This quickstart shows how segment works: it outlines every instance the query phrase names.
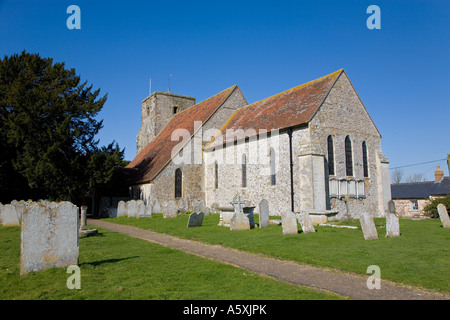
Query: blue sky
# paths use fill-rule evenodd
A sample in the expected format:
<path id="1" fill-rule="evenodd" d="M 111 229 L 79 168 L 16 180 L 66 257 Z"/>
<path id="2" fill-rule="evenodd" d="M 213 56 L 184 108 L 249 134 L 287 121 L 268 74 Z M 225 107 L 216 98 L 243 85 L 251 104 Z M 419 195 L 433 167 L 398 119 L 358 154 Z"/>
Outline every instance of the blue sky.
<path id="1" fill-rule="evenodd" d="M 239 85 L 247 101 L 251 103 L 338 70 L 344 68 L 368 111 L 382 135 L 382 148 L 393 167 L 444 159 L 450 151 L 450 0 L 416 0 L 268 1 L 120 1 L 64 1 L 0 0 L 0 56 L 27 51 L 65 63 L 90 84 L 108 94 L 108 99 L 99 117 L 104 120 L 104 126 L 98 137 L 102 146 L 114 140 L 125 150 L 126 159 L 132 160 L 136 152 L 136 136 L 140 126 L 141 101 L 149 95 L 149 79 L 152 78 L 152 91 L 167 91 L 168 77 L 172 73 L 171 92 L 195 97 L 199 102 L 235 84 Z M 403 168 L 405 175 L 422 172 L 428 180 L 434 179 L 434 170 L 438 164 L 448 176 L 446 160 Z M 373 4 L 381 8 L 381 30 L 370 30 L 366 27 L 367 7 Z M 66 25 L 68 5 L 79 5 L 81 12 L 81 30 L 69 30 Z"/>

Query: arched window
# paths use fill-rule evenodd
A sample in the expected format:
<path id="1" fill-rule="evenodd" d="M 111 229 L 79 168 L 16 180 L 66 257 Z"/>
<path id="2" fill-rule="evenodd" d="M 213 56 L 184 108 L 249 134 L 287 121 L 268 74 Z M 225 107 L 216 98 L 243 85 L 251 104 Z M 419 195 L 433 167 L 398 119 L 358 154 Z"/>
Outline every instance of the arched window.
<path id="1" fill-rule="evenodd" d="M 247 187 L 247 180 L 246 161 L 246 157 L 244 153 L 242 156 L 242 186 L 243 188 Z"/>
<path id="2" fill-rule="evenodd" d="M 364 177 L 368 177 L 368 167 L 367 150 L 366 143 L 367 142 L 363 141 L 362 146 L 363 164 L 363 173 Z"/>
<path id="3" fill-rule="evenodd" d="M 217 189 L 218 189 L 218 163 L 219 162 L 215 161 L 214 166 L 214 188 Z"/>
<path id="4" fill-rule="evenodd" d="M 275 152 L 273 148 L 270 148 L 270 166 L 271 182 L 271 186 L 276 185 L 276 175 L 275 158 Z"/>
<path id="5" fill-rule="evenodd" d="M 346 171 L 346 175 L 349 176 L 353 176 L 353 169 L 352 152 L 352 148 L 351 141 L 349 137 L 350 136 L 346 136 L 345 141 L 345 151 Z"/>
<path id="6" fill-rule="evenodd" d="M 334 160 L 334 155 L 333 140 L 331 135 L 329 135 L 327 140 L 328 150 L 328 163 L 329 175 L 335 175 Z"/>
<path id="7" fill-rule="evenodd" d="M 182 196 L 182 172 L 179 168 L 175 170 L 175 198 L 181 198 Z"/>

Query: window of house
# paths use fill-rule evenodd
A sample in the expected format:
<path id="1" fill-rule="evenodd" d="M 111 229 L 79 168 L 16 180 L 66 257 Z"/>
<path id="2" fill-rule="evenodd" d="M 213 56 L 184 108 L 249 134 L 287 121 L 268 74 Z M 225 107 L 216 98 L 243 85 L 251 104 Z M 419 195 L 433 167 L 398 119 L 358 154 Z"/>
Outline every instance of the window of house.
<path id="1" fill-rule="evenodd" d="M 413 211 L 417 211 L 419 210 L 418 201 L 419 200 L 410 200 L 411 210 Z"/>
<path id="2" fill-rule="evenodd" d="M 242 158 L 242 186 L 243 188 L 247 187 L 247 178 L 246 161 L 246 157 L 243 153 Z"/>
<path id="3" fill-rule="evenodd" d="M 349 176 L 353 176 L 353 168 L 352 149 L 352 145 L 349 136 L 346 136 L 345 141 L 345 153 L 346 171 L 346 175 Z"/>
<path id="4" fill-rule="evenodd" d="M 179 168 L 175 170 L 175 198 L 181 198 L 182 196 L 182 172 Z"/>
<path id="5" fill-rule="evenodd" d="M 368 171 L 368 167 L 367 150 L 366 143 L 367 142 L 363 141 L 362 146 L 363 164 L 363 173 L 364 177 L 368 177 L 369 176 Z"/>
<path id="6" fill-rule="evenodd" d="M 272 186 L 276 185 L 276 175 L 275 158 L 275 152 L 273 148 L 270 148 L 270 168 L 271 184 Z"/>

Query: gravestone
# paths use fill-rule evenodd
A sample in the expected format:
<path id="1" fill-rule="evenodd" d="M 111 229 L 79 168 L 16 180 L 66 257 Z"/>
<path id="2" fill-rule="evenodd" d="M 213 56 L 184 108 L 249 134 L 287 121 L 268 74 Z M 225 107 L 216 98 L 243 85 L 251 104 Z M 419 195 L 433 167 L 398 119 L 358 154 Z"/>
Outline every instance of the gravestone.
<path id="1" fill-rule="evenodd" d="M 158 199 L 155 199 L 155 200 L 153 204 L 153 212 L 156 213 L 162 213 L 161 207 L 159 202 Z"/>
<path id="2" fill-rule="evenodd" d="M 117 213 L 117 217 L 119 217 L 127 215 L 126 207 L 126 203 L 124 201 L 120 201 L 118 202 Z"/>
<path id="3" fill-rule="evenodd" d="M 198 227 L 202 225 L 203 218 L 205 213 L 196 211 L 196 212 L 190 214 L 189 217 L 187 227 Z"/>
<path id="4" fill-rule="evenodd" d="M 230 231 L 245 230 L 249 230 L 250 228 L 250 223 L 249 218 L 243 211 L 243 210 L 245 203 L 239 194 L 237 194 L 231 203 L 233 205 L 234 209 L 234 213 L 231 219 L 230 220 Z"/>
<path id="5" fill-rule="evenodd" d="M 21 202 L 16 202 L 14 205 L 16 212 L 17 217 L 19 221 L 19 225 L 22 218 L 22 215 L 27 206 L 25 202 L 23 201 L 19 201 Z"/>
<path id="6" fill-rule="evenodd" d="M 137 213 L 136 218 L 140 218 L 145 216 L 145 205 L 143 201 L 144 200 L 138 200 L 136 201 L 137 209 Z"/>
<path id="7" fill-rule="evenodd" d="M 145 207 L 145 217 L 152 217 L 153 208 L 151 204 L 147 204 Z"/>
<path id="8" fill-rule="evenodd" d="M 268 226 L 269 224 L 269 204 L 267 200 L 263 199 L 259 204 L 259 228 L 263 228 Z"/>
<path id="9" fill-rule="evenodd" d="M 443 204 L 439 204 L 437 207 L 437 208 L 439 215 L 443 228 L 450 228 L 450 221 L 448 213 L 446 208 Z"/>
<path id="10" fill-rule="evenodd" d="M 286 212 L 281 214 L 281 220 L 282 230 L 283 234 L 298 234 L 297 219 L 295 213 L 291 212 L 292 211 L 288 211 Z"/>
<path id="11" fill-rule="evenodd" d="M 204 215 L 207 216 L 208 216 L 210 212 L 210 208 L 208 207 L 204 207 L 202 211 L 203 213 L 204 211 Z"/>
<path id="12" fill-rule="evenodd" d="M 87 206 L 84 205 L 80 207 L 81 212 L 80 229 L 81 230 L 87 230 Z"/>
<path id="13" fill-rule="evenodd" d="M 254 228 L 255 227 L 254 216 L 253 212 L 255 207 L 243 207 L 243 213 L 247 216 L 249 220 L 250 228 Z"/>
<path id="14" fill-rule="evenodd" d="M 177 206 L 175 200 L 169 200 L 163 202 L 162 211 L 164 219 L 165 218 L 172 218 L 177 217 Z"/>
<path id="15" fill-rule="evenodd" d="M 302 228 L 303 233 L 314 233 L 315 231 L 313 224 L 308 212 L 304 211 L 301 211 L 297 216 L 297 218 Z"/>
<path id="16" fill-rule="evenodd" d="M 19 220 L 16 211 L 15 206 L 10 204 L 7 204 L 3 206 L 2 211 L 0 218 L 1 219 L 1 223 L 6 226 L 10 226 L 19 225 Z"/>
<path id="17" fill-rule="evenodd" d="M 369 240 L 378 239 L 378 236 L 375 224 L 372 216 L 367 213 L 368 212 L 363 212 L 360 216 L 360 222 L 364 237 L 365 240 Z"/>
<path id="18" fill-rule="evenodd" d="M 395 205 L 394 201 L 389 199 L 388 204 L 388 212 L 386 215 L 386 237 L 395 237 L 400 236 L 399 219 L 396 214 Z"/>
<path id="19" fill-rule="evenodd" d="M 65 267 L 78 264 L 79 245 L 78 244 L 78 208 L 70 202 L 60 202 L 54 209 L 38 203 L 32 204 L 24 211 L 21 226 L 21 252 L 20 275 L 25 275 L 30 272 L 34 272 L 44 270 L 53 267 Z"/>
<path id="20" fill-rule="evenodd" d="M 126 203 L 126 206 L 128 218 L 132 217 L 136 217 L 138 213 L 138 210 L 136 200 L 131 200 Z"/>

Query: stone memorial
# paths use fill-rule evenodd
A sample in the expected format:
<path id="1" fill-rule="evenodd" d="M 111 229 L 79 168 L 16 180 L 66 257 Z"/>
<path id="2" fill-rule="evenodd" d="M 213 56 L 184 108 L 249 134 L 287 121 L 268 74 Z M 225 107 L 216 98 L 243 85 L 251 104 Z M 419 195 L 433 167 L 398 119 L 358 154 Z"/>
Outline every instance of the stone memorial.
<path id="1" fill-rule="evenodd" d="M 143 200 L 137 200 L 136 203 L 137 207 L 137 211 L 136 218 L 146 217 L 145 216 L 145 202 L 144 204 Z"/>
<path id="2" fill-rule="evenodd" d="M 88 207 L 84 205 L 80 207 L 80 220 L 79 237 L 84 237 L 93 235 L 98 234 L 98 230 L 96 229 L 88 229 L 87 226 L 87 211 Z"/>
<path id="3" fill-rule="evenodd" d="M 162 207 L 163 218 L 172 218 L 177 217 L 177 206 L 175 200 L 166 200 L 168 201 L 164 201 Z"/>
<path id="4" fill-rule="evenodd" d="M 303 233 L 314 233 L 315 231 L 313 224 L 308 212 L 304 211 L 303 211 L 298 214 L 297 213 L 297 218 L 301 226 Z"/>
<path id="5" fill-rule="evenodd" d="M 245 203 L 239 194 L 237 194 L 231 203 L 233 205 L 234 209 L 234 213 L 231 219 L 230 220 L 230 231 L 245 230 L 249 230 L 250 228 L 250 224 L 249 217 L 245 214 L 243 210 Z"/>
<path id="6" fill-rule="evenodd" d="M 203 212 L 197 212 L 199 211 L 192 213 L 189 216 L 187 227 L 198 227 L 202 225 L 204 214 Z"/>
<path id="7" fill-rule="evenodd" d="M 282 230 L 283 234 L 298 234 L 297 219 L 296 214 L 290 211 L 281 214 L 281 220 Z"/>
<path id="8" fill-rule="evenodd" d="M 369 240 L 378 239 L 378 236 L 375 224 L 372 216 L 366 212 L 363 212 L 360 216 L 360 222 L 364 237 L 365 240 Z"/>
<path id="9" fill-rule="evenodd" d="M 78 208 L 70 202 L 61 202 L 54 208 L 50 208 L 42 204 L 36 203 L 32 204 L 24 211 L 21 226 L 21 246 L 20 275 L 25 275 L 29 273 L 44 270 L 53 267 L 65 267 L 78 264 L 79 245 L 78 244 Z"/>
<path id="10" fill-rule="evenodd" d="M 439 215 L 443 228 L 450 228 L 450 221 L 448 213 L 446 208 L 443 204 L 439 204 L 437 207 L 437 208 Z"/>
<path id="11" fill-rule="evenodd" d="M 5 204 L 2 209 L 0 218 L 1 222 L 4 226 L 15 226 L 19 225 L 19 219 L 16 212 L 15 206 L 11 204 Z"/>
<path id="12" fill-rule="evenodd" d="M 269 224 L 269 204 L 267 200 L 263 199 L 259 204 L 259 228 L 263 228 L 268 226 Z"/>
<path id="13" fill-rule="evenodd" d="M 155 199 L 155 200 L 153 204 L 153 212 L 156 213 L 162 213 L 161 207 L 159 202 L 158 199 Z"/>
<path id="14" fill-rule="evenodd" d="M 151 204 L 147 204 L 145 207 L 145 217 L 152 217 L 153 208 Z"/>
<path id="15" fill-rule="evenodd" d="M 399 218 L 398 217 L 395 212 L 396 212 L 395 208 L 395 204 L 393 200 L 389 200 L 388 203 L 388 212 L 386 215 L 386 237 L 395 237 L 400 236 Z"/>
<path id="16" fill-rule="evenodd" d="M 26 202 L 22 201 L 18 202 L 17 201 L 14 205 L 16 212 L 16 214 L 20 225 L 21 218 L 22 220 L 22 215 L 27 206 Z"/>
<path id="17" fill-rule="evenodd" d="M 137 204 L 136 200 L 131 200 L 126 202 L 126 207 L 128 218 L 135 217 L 137 217 L 138 211 Z"/>
<path id="18" fill-rule="evenodd" d="M 124 201 L 120 201 L 118 202 L 117 211 L 117 217 L 119 217 L 127 215 L 126 207 L 126 203 Z"/>

